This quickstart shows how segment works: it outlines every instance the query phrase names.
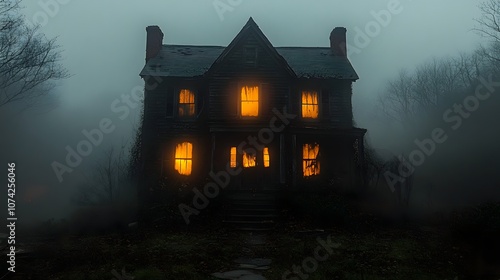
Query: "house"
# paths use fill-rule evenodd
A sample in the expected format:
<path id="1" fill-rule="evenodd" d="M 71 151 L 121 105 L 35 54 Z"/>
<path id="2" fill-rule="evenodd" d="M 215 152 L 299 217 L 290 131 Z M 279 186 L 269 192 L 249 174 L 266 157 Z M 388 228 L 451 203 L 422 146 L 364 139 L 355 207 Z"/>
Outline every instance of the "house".
<path id="1" fill-rule="evenodd" d="M 229 190 L 324 191 L 330 188 L 349 189 L 363 184 L 363 141 L 366 130 L 354 127 L 352 109 L 352 84 L 359 78 L 347 57 L 346 28 L 336 27 L 330 34 L 330 47 L 274 47 L 251 17 L 246 24 L 227 47 L 163 44 L 164 35 L 158 26 L 147 26 L 146 64 L 140 75 L 145 81 L 145 91 L 142 142 L 143 165 L 145 177 L 154 183 L 156 179 L 162 179 L 172 184 L 182 182 L 189 188 L 214 179 L 212 175 L 225 171 L 227 184 L 223 187 Z"/>

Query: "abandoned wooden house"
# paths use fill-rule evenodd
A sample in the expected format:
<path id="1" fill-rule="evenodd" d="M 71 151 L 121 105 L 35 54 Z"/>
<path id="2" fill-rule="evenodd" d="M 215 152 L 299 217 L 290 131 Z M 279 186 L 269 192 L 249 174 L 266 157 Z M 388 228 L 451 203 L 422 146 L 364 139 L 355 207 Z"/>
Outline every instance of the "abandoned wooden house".
<path id="1" fill-rule="evenodd" d="M 321 191 L 330 188 L 346 189 L 363 184 L 363 140 L 366 130 L 354 127 L 351 98 L 352 94 L 352 84 L 359 78 L 347 57 L 346 28 L 336 27 L 330 34 L 330 47 L 274 47 L 251 17 L 246 24 L 227 47 L 213 46 L 163 44 L 164 35 L 158 26 L 147 26 L 146 63 L 140 75 L 145 81 L 144 116 L 142 134 L 142 150 L 144 161 L 144 172 L 147 178 L 163 178 L 170 182 L 189 182 L 190 187 L 215 179 L 210 176 L 224 172 L 229 174 L 225 190 Z"/>

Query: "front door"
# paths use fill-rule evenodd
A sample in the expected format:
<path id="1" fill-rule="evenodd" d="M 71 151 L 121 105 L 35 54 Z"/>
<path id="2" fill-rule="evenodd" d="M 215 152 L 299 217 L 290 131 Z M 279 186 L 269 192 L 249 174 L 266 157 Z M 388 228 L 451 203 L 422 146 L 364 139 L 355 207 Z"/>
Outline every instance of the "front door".
<path id="1" fill-rule="evenodd" d="M 254 148 L 245 150 L 239 156 L 239 164 L 242 169 L 240 176 L 240 188 L 246 190 L 251 190 L 256 191 L 261 190 L 272 189 L 276 184 L 273 170 L 275 170 L 272 165 L 277 161 L 271 160 L 277 156 L 272 147 L 264 147 L 264 149 L 260 151 Z"/>

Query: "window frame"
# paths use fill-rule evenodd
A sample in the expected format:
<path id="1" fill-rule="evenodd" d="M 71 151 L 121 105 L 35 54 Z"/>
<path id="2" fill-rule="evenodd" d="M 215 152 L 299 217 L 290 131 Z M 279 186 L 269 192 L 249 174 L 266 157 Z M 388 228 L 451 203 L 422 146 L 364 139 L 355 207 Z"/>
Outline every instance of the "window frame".
<path id="1" fill-rule="evenodd" d="M 239 118 L 242 119 L 248 119 L 253 120 L 258 119 L 261 117 L 262 101 L 262 93 L 263 85 L 262 83 L 252 82 L 245 83 L 241 82 L 242 83 L 238 83 L 237 94 L 238 95 L 237 102 L 238 100 L 237 109 L 238 107 L 237 113 Z M 258 87 L 258 112 L 257 116 L 243 116 L 241 111 L 242 109 L 242 104 L 241 91 L 242 87 L 256 87 L 254 86 Z"/>
<path id="2" fill-rule="evenodd" d="M 301 156 L 302 170 L 302 177 L 305 178 L 310 178 L 315 176 L 319 176 L 321 173 L 321 163 L 319 159 L 318 158 L 320 155 L 321 147 L 320 143 L 316 142 L 305 142 L 303 143 L 302 144 Z M 304 158 L 304 148 L 306 145 L 313 146 L 318 146 L 318 152 L 315 158 L 313 159 L 308 158 Z M 318 168 L 318 173 L 312 174 L 307 176 L 303 173 L 305 173 L 305 166 L 308 166 L 304 164 L 308 162 L 314 162 L 315 164 Z"/>
<path id="3" fill-rule="evenodd" d="M 253 154 L 254 160 L 253 159 L 254 165 L 250 166 L 245 166 L 245 156 L 246 154 L 251 156 L 252 154 L 246 152 L 248 151 L 244 150 L 243 151 L 241 154 L 242 161 L 241 166 L 245 169 L 252 168 L 256 168 L 258 165 L 258 159 L 257 150 L 255 154 Z"/>
<path id="4" fill-rule="evenodd" d="M 322 90 L 321 90 L 314 88 L 302 88 L 299 92 L 299 104 L 300 116 L 302 120 L 307 121 L 313 122 L 316 121 L 321 120 L 322 116 Z M 302 100 L 302 93 L 306 91 L 312 92 L 310 91 L 312 91 L 317 93 L 318 97 L 318 117 L 316 118 L 307 117 L 303 117 L 303 113 L 302 108 L 303 105 Z"/>
<path id="5" fill-rule="evenodd" d="M 230 146 L 229 153 L 229 167 L 232 168 L 237 168 L 238 166 L 238 154 L 239 154 L 236 146 Z M 234 166 L 232 165 L 233 163 L 233 152 L 232 154 L 233 149 L 234 149 L 236 153 L 234 155 Z"/>
<path id="6" fill-rule="evenodd" d="M 195 145 L 193 141 L 187 140 L 181 140 L 174 142 L 172 155 L 173 155 L 173 173 L 179 176 L 184 176 L 188 177 L 193 175 L 194 171 L 194 154 Z M 180 145 L 184 144 L 185 143 L 191 144 L 191 158 L 187 158 L 181 157 L 178 158 L 176 154 L 177 146 Z M 177 170 L 175 168 L 177 160 L 182 160 L 191 162 L 191 170 L 190 174 L 182 174 Z"/>
<path id="7" fill-rule="evenodd" d="M 174 108 L 173 113 L 176 119 L 183 121 L 193 121 L 193 120 L 197 119 L 198 115 L 198 91 L 190 87 L 176 87 L 174 93 Z M 194 96 L 194 116 L 180 116 L 179 113 L 179 109 L 181 104 L 193 104 L 193 103 L 180 103 L 180 94 L 182 90 L 188 90 L 192 92 Z"/>

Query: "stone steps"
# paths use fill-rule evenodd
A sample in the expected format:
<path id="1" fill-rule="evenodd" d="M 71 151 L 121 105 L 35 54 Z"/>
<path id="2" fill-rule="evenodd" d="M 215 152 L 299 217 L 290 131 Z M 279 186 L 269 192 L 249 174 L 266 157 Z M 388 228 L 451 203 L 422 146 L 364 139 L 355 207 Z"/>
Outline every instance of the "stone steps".
<path id="1" fill-rule="evenodd" d="M 279 213 L 280 213 L 275 194 L 268 192 L 236 192 L 228 195 L 226 198 L 225 217 L 223 222 L 233 229 L 247 231 L 257 231 L 272 230 L 279 218 Z"/>

